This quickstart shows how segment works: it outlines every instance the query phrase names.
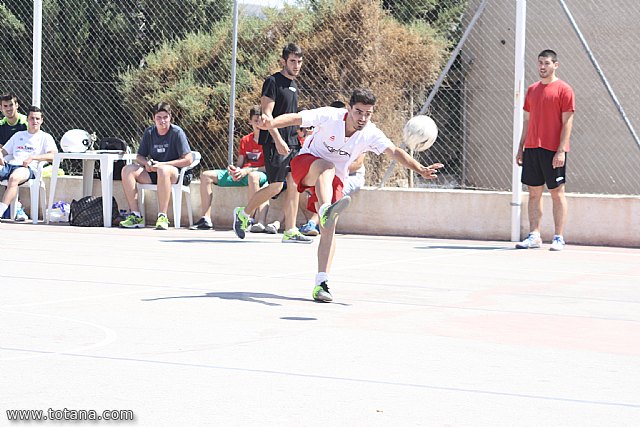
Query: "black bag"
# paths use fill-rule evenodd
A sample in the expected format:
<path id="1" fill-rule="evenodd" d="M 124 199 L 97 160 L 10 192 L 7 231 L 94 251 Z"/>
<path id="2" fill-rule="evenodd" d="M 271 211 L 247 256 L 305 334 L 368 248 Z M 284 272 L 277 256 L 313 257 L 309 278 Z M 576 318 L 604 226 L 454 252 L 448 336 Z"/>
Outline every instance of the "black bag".
<path id="1" fill-rule="evenodd" d="M 127 145 L 125 141 L 119 138 L 113 137 L 107 137 L 100 140 L 99 145 L 99 150 L 118 150 L 127 153 Z M 119 160 L 114 162 L 113 176 L 113 180 L 121 180 L 121 172 L 126 163 L 124 160 Z"/>
<path id="2" fill-rule="evenodd" d="M 100 227 L 104 226 L 104 222 L 102 206 L 102 197 L 86 196 L 77 201 L 73 200 L 70 205 L 70 210 L 69 221 L 70 225 L 84 227 Z M 117 225 L 119 218 L 119 209 L 115 197 L 112 200 L 112 225 Z"/>

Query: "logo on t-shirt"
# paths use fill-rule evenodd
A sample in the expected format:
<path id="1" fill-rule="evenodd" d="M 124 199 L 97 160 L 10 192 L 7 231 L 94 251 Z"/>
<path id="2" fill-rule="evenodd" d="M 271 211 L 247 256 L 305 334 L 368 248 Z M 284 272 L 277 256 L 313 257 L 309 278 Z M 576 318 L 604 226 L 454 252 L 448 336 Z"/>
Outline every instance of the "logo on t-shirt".
<path id="1" fill-rule="evenodd" d="M 323 142 L 323 143 L 326 148 L 330 153 L 334 153 L 336 152 L 340 155 L 344 156 L 351 157 L 351 155 L 350 153 L 345 151 L 340 148 L 336 148 L 329 145 L 324 141 Z"/>
<path id="2" fill-rule="evenodd" d="M 23 151 L 33 152 L 35 151 L 34 147 L 25 145 L 19 145 L 15 147 L 16 150 Z"/>
<path id="3" fill-rule="evenodd" d="M 168 143 L 164 143 L 162 144 L 154 144 L 154 151 L 157 153 L 166 153 L 164 152 L 168 149 L 169 145 Z"/>

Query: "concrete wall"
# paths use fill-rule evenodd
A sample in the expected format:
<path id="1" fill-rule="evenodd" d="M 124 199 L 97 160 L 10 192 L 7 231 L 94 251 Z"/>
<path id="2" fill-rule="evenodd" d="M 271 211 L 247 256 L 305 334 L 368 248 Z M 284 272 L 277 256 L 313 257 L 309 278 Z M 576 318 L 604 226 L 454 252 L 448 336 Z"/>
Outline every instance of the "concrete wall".
<path id="1" fill-rule="evenodd" d="M 356 194 L 351 206 L 340 219 L 338 230 L 343 233 L 488 240 L 510 240 L 511 209 L 511 193 L 463 190 L 438 190 L 387 188 L 380 189 L 367 187 Z M 569 214 L 565 237 L 568 243 L 575 244 L 640 247 L 640 196 L 604 196 L 569 194 Z M 233 207 L 246 204 L 246 192 L 242 189 L 213 187 L 212 217 L 217 229 L 231 229 Z M 60 177 L 55 199 L 69 202 L 80 197 L 82 192 L 82 182 L 80 177 Z M 542 237 L 549 242 L 553 234 L 553 226 L 550 197 L 545 193 Z M 191 184 L 191 195 L 195 221 L 200 215 L 199 181 Z M 145 198 L 148 218 L 155 218 L 157 211 L 155 193 L 149 193 Z M 276 219 L 282 220 L 281 200 L 272 201 L 268 216 L 269 221 Z M 521 228 L 522 237 L 528 233 L 527 210 L 527 193 L 523 197 Z M 127 208 L 120 182 L 114 182 L 114 194 L 120 207 Z M 100 194 L 99 181 L 94 180 L 94 194 Z M 187 224 L 186 206 L 183 201 L 183 224 Z M 21 201 L 28 205 L 28 193 L 22 193 Z M 299 224 L 304 218 L 299 216 Z"/>

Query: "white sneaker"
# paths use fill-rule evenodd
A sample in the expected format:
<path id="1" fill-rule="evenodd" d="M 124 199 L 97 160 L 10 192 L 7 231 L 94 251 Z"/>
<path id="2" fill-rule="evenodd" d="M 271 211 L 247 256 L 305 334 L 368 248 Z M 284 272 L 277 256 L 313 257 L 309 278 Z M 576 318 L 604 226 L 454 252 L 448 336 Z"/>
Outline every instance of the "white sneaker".
<path id="1" fill-rule="evenodd" d="M 24 209 L 22 208 L 24 207 L 19 207 L 16 213 L 15 221 L 19 222 L 23 222 L 28 220 L 29 218 Z"/>
<path id="2" fill-rule="evenodd" d="M 271 223 L 266 226 L 265 227 L 265 232 L 269 234 L 277 234 L 280 227 L 280 222 L 278 221 L 273 221 L 275 222 Z"/>
<path id="3" fill-rule="evenodd" d="M 518 243 L 514 246 L 518 249 L 527 249 L 540 248 L 542 244 L 542 241 L 539 234 L 535 233 L 529 233 L 528 237 L 521 242 Z"/>
<path id="4" fill-rule="evenodd" d="M 565 248 L 565 243 L 563 237 L 559 235 L 555 235 L 552 241 L 551 246 L 549 250 L 552 251 L 561 251 Z"/>
<path id="5" fill-rule="evenodd" d="M 261 223 L 259 222 L 254 224 L 250 227 L 249 231 L 253 233 L 264 233 L 265 231 L 265 226 Z"/>

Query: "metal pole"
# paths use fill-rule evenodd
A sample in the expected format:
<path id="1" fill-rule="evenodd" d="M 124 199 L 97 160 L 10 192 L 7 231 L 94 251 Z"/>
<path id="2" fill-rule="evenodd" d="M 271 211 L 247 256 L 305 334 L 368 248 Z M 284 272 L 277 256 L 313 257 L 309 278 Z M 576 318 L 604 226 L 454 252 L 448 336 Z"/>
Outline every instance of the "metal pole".
<path id="1" fill-rule="evenodd" d="M 592 63 L 614 103 L 638 147 L 640 148 L 640 140 L 626 113 L 604 73 L 587 42 L 586 39 L 580 30 L 573 16 L 564 0 L 560 0 L 560 3 L 564 10 L 589 57 Z"/>
<path id="2" fill-rule="evenodd" d="M 32 72 L 32 105 L 40 107 L 41 105 L 41 74 L 42 52 L 42 0 L 34 0 L 33 25 L 33 41 Z"/>
<path id="3" fill-rule="evenodd" d="M 515 47 L 514 68 L 514 88 L 513 113 L 512 168 L 512 190 L 511 213 L 511 241 L 520 241 L 520 236 L 522 186 L 520 181 L 521 177 L 521 167 L 516 164 L 515 159 L 518 150 L 523 129 L 523 109 L 525 93 L 524 84 L 525 39 L 526 29 L 526 0 L 517 0 L 516 9 Z"/>
<path id="4" fill-rule="evenodd" d="M 232 41 L 231 85 L 230 92 L 230 113 L 228 133 L 228 164 L 233 165 L 234 141 L 234 126 L 235 108 L 236 86 L 236 69 L 237 47 L 237 37 L 238 15 L 238 0 L 234 0 L 233 12 Z"/>
<path id="5" fill-rule="evenodd" d="M 425 114 L 435 96 L 463 46 L 479 18 L 484 10 L 488 0 L 483 0 L 479 6 L 464 33 L 450 57 L 447 63 L 433 87 L 427 99 L 418 114 L 419 115 Z M 397 162 L 394 159 L 389 165 L 379 185 L 379 188 L 383 186 L 390 176 Z M 400 148 L 405 148 L 405 144 L 401 143 Z"/>

